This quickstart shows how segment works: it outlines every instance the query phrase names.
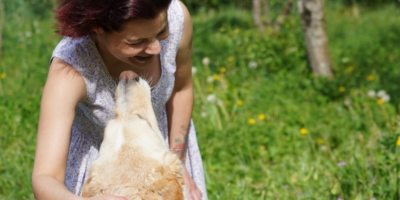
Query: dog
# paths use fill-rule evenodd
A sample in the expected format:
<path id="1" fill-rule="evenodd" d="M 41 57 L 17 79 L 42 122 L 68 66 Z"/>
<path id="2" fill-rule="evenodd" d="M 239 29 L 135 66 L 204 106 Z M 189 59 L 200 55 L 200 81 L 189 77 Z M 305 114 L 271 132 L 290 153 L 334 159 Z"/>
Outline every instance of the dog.
<path id="1" fill-rule="evenodd" d="M 99 152 L 99 156 L 93 163 L 89 172 L 89 176 L 83 187 L 82 194 L 83 197 L 90 197 L 98 195 L 107 194 L 123 196 L 131 200 L 184 200 L 186 195 L 184 186 L 182 164 L 177 155 L 170 151 L 159 129 L 157 121 L 151 103 L 151 89 L 147 82 L 132 71 L 125 71 L 121 73 L 116 92 L 116 100 L 114 109 L 115 113 L 115 118 L 109 121 L 105 129 L 104 136 Z"/>

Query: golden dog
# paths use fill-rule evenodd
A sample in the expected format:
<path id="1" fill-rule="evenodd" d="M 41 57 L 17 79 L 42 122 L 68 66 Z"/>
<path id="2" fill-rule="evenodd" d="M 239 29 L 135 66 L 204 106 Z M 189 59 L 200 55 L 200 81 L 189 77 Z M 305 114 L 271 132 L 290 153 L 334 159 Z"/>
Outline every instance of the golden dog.
<path id="1" fill-rule="evenodd" d="M 131 71 L 126 71 L 121 73 L 119 82 L 116 93 L 115 119 L 109 121 L 105 130 L 104 138 L 99 151 L 99 157 L 93 163 L 89 173 L 89 176 L 83 188 L 82 197 L 89 197 L 104 194 L 109 194 L 123 196 L 131 200 L 184 200 L 184 185 L 182 173 L 182 166 L 181 162 L 176 155 L 170 152 L 158 127 L 157 121 L 151 103 L 151 91 L 147 82 Z"/>

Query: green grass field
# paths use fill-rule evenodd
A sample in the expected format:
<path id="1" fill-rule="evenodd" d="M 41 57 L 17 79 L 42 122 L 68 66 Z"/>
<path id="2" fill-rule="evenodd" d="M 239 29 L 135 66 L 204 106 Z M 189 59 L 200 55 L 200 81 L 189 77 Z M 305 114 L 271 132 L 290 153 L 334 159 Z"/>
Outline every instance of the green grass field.
<path id="1" fill-rule="evenodd" d="M 305 47 L 298 15 L 290 16 L 280 34 L 260 34 L 254 24 L 250 12 L 230 9 L 219 12 L 200 12 L 193 15 L 194 31 L 194 53 L 193 57 L 195 94 L 195 104 L 193 115 L 204 163 L 209 199 L 350 199 L 363 200 L 400 199 L 399 171 L 400 121 L 399 111 L 400 99 L 400 49 L 398 45 L 400 41 L 400 8 L 391 5 L 373 8 L 360 8 L 360 16 L 356 18 L 351 9 L 329 3 L 326 15 L 332 55 L 335 66 L 335 79 L 331 82 L 313 76 L 308 65 Z M 50 55 L 60 38 L 54 36 L 53 21 L 47 16 L 40 18 L 26 11 L 27 5 L 19 0 L 14 12 L 3 17 L 3 49 L 0 60 L 0 199 L 11 200 L 34 199 L 31 186 L 31 174 L 34 157 L 41 94 L 46 78 Z"/>

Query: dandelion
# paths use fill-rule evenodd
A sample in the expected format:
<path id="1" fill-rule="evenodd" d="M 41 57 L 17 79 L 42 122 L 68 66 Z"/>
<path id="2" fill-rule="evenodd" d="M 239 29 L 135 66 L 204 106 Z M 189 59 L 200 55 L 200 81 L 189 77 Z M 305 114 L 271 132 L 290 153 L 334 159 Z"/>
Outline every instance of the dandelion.
<path id="1" fill-rule="evenodd" d="M 233 62 L 234 59 L 233 56 L 229 56 L 231 57 L 228 57 L 228 61 L 231 62 Z"/>
<path id="2" fill-rule="evenodd" d="M 3 79 L 7 78 L 6 77 L 6 74 L 4 72 L 0 74 L 0 78 Z"/>
<path id="3" fill-rule="evenodd" d="M 351 66 L 347 68 L 347 70 L 348 72 L 352 72 L 354 69 L 355 68 Z"/>
<path id="4" fill-rule="evenodd" d="M 215 80 L 219 80 L 220 76 L 216 74 L 214 75 L 213 76 L 214 81 Z"/>
<path id="5" fill-rule="evenodd" d="M 253 69 L 257 67 L 257 62 L 253 61 L 249 63 L 248 66 L 249 68 Z"/>
<path id="6" fill-rule="evenodd" d="M 368 77 L 367 75 L 367 80 L 369 81 L 373 81 L 375 77 L 373 75 L 369 75 Z"/>
<path id="7" fill-rule="evenodd" d="M 400 146 L 400 137 L 399 137 L 396 142 L 396 145 L 399 146 Z"/>
<path id="8" fill-rule="evenodd" d="M 381 105 L 385 102 L 382 98 L 379 98 L 377 101 L 378 104 Z"/>
<path id="9" fill-rule="evenodd" d="M 345 89 L 342 85 L 340 88 L 339 86 L 339 91 L 342 92 L 346 91 L 345 90 Z"/>
<path id="10" fill-rule="evenodd" d="M 264 120 L 265 119 L 265 115 L 263 114 L 259 114 L 258 117 L 260 120 Z"/>
<path id="11" fill-rule="evenodd" d="M 397 130 L 397 126 L 392 126 L 392 130 L 395 131 Z"/>
<path id="12" fill-rule="evenodd" d="M 249 124 L 254 124 L 255 123 L 255 119 L 254 118 L 250 118 L 248 121 Z"/>
<path id="13" fill-rule="evenodd" d="M 337 165 L 340 167 L 342 167 L 346 165 L 346 162 L 342 161 L 340 161 Z"/>
<path id="14" fill-rule="evenodd" d="M 260 145 L 259 148 L 261 150 L 265 150 L 265 146 L 264 145 Z"/>
<path id="15" fill-rule="evenodd" d="M 195 75 L 197 72 L 197 68 L 194 66 L 192 66 L 192 75 Z"/>
<path id="16" fill-rule="evenodd" d="M 211 87 L 209 87 L 207 91 L 209 92 L 207 93 L 212 93 L 213 92 L 213 88 Z"/>
<path id="17" fill-rule="evenodd" d="M 241 106 L 242 104 L 243 106 L 243 101 L 241 100 L 237 100 L 237 105 Z"/>
<path id="18" fill-rule="evenodd" d="M 216 98 L 214 94 L 209 94 L 211 95 L 208 95 L 206 99 L 207 99 L 208 102 L 213 102 L 217 99 Z"/>
<path id="19" fill-rule="evenodd" d="M 322 139 L 318 139 L 316 140 L 317 144 L 323 144 L 324 142 L 324 140 Z"/>
<path id="20" fill-rule="evenodd" d="M 301 128 L 300 131 L 301 134 L 304 135 L 308 134 L 308 130 L 305 128 Z"/>
<path id="21" fill-rule="evenodd" d="M 220 73 L 225 73 L 226 72 L 226 68 L 222 67 L 220 69 Z"/>
<path id="22" fill-rule="evenodd" d="M 373 90 L 369 90 L 367 93 L 368 96 L 372 98 L 376 97 L 376 92 Z"/>
<path id="23" fill-rule="evenodd" d="M 210 63 L 210 59 L 208 57 L 204 57 L 202 60 L 203 65 L 208 66 Z"/>

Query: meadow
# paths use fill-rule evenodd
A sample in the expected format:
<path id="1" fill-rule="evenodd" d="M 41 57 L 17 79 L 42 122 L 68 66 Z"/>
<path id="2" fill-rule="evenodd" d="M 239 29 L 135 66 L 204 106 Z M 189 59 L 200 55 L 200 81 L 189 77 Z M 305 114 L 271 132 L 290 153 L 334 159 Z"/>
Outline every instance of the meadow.
<path id="1" fill-rule="evenodd" d="M 194 36 L 193 70 L 195 93 L 195 103 L 193 115 L 203 159 L 209 199 L 296 199 L 335 200 L 348 199 L 363 200 L 400 199 L 400 162 L 399 158 L 400 144 L 400 82 L 400 50 L 397 46 L 400 42 L 400 8 L 393 3 L 375 7 L 359 7 L 359 15 L 355 15 L 353 8 L 332 2 L 326 5 L 326 20 L 335 72 L 335 79 L 331 81 L 313 76 L 307 61 L 307 55 L 299 18 L 294 10 L 278 34 L 268 31 L 261 35 L 253 21 L 251 12 L 229 8 L 219 11 L 201 10 L 193 14 Z M 11 200 L 34 199 L 31 186 L 31 174 L 34 156 L 41 95 L 46 78 L 51 54 L 60 38 L 54 35 L 52 13 L 28 12 L 29 1 L 17 0 L 7 8 L 13 11 L 1 16 L 3 33 L 3 44 L 0 61 L 0 199 Z"/>

